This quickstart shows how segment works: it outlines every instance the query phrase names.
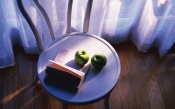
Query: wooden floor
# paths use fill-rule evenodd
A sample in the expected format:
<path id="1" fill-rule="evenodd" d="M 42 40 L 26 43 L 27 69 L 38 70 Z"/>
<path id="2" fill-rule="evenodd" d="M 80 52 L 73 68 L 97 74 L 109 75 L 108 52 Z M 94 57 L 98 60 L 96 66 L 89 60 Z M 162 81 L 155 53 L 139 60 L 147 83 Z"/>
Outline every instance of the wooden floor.
<path id="1" fill-rule="evenodd" d="M 167 55 L 164 58 L 160 59 L 157 49 L 153 48 L 146 53 L 138 52 L 135 46 L 130 42 L 119 45 L 114 45 L 114 49 L 115 48 L 119 56 L 121 63 L 121 72 L 119 80 L 111 94 L 110 99 L 110 108 L 113 109 L 175 109 L 175 55 L 172 51 Z M 62 109 L 60 102 L 56 100 L 51 96 L 47 94 L 45 90 L 42 87 L 39 82 L 36 86 L 32 87 L 28 84 L 33 80 L 35 71 L 36 71 L 36 67 L 38 56 L 36 55 L 31 55 L 25 54 L 21 47 L 14 47 L 15 59 L 15 66 L 4 69 L 0 69 L 0 109 Z M 70 105 L 69 108 L 72 109 L 104 109 L 103 99 L 98 102 L 90 105 L 80 106 L 74 106 Z"/>

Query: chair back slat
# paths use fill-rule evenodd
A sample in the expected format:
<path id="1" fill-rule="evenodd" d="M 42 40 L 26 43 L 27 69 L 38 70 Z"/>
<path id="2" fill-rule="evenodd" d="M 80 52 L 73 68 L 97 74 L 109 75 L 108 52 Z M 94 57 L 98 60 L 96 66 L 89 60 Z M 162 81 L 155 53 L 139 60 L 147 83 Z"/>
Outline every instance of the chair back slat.
<path id="1" fill-rule="evenodd" d="M 68 6 L 67 19 L 67 33 L 71 33 L 71 20 L 72 8 L 73 0 L 69 0 Z"/>
<path id="2" fill-rule="evenodd" d="M 84 33 L 88 32 L 89 26 L 90 16 L 93 2 L 93 0 L 88 0 L 88 2 L 85 14 L 83 28 L 83 32 L 86 32 Z"/>
<path id="3" fill-rule="evenodd" d="M 36 27 L 32 21 L 29 15 L 26 11 L 23 5 L 22 0 L 17 0 L 17 3 L 20 10 L 24 17 L 28 23 L 33 32 L 38 44 L 39 50 L 39 52 L 42 52 L 44 50 L 44 46 L 42 38 Z M 52 40 L 56 38 L 55 37 L 52 25 L 48 15 L 45 10 L 39 2 L 38 0 L 33 0 L 36 5 L 41 12 L 46 22 L 49 29 L 49 30 Z M 93 0 L 88 0 L 88 1 L 85 14 L 83 25 L 83 31 L 84 33 L 88 32 L 89 26 L 90 17 L 91 11 Z M 67 21 L 67 33 L 71 33 L 72 29 L 71 31 L 71 18 L 72 10 L 73 0 L 69 0 L 68 4 Z"/>
<path id="4" fill-rule="evenodd" d="M 93 0 L 88 0 L 88 3 L 86 9 L 84 20 L 83 27 L 83 31 L 84 33 L 88 32 L 89 26 L 90 17 L 92 6 Z M 73 0 L 69 0 L 68 6 L 67 19 L 67 33 L 71 33 L 71 18 L 72 10 Z"/>
<path id="5" fill-rule="evenodd" d="M 19 9 L 28 23 L 36 39 L 38 45 L 39 53 L 40 53 L 44 50 L 44 46 L 42 38 L 36 27 L 32 21 L 30 16 L 29 15 L 26 11 L 23 5 L 22 0 L 17 0 L 17 4 L 19 8 Z"/>

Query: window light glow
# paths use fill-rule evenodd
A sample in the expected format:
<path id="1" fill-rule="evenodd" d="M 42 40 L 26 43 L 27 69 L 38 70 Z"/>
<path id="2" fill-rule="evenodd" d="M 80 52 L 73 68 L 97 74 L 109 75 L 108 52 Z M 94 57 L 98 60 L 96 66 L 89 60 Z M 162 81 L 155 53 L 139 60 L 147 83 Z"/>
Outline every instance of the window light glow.
<path id="1" fill-rule="evenodd" d="M 109 5 L 108 12 L 107 17 L 108 15 L 108 20 L 106 22 L 105 28 L 106 32 L 109 32 L 110 30 L 110 33 L 115 33 L 118 19 L 121 7 L 121 2 L 117 0 L 114 0 L 110 2 Z M 112 34 L 111 36 L 113 36 Z"/>
<path id="2" fill-rule="evenodd" d="M 164 3 L 168 0 L 158 0 L 157 3 L 158 8 L 159 7 L 164 4 L 166 4 Z"/>

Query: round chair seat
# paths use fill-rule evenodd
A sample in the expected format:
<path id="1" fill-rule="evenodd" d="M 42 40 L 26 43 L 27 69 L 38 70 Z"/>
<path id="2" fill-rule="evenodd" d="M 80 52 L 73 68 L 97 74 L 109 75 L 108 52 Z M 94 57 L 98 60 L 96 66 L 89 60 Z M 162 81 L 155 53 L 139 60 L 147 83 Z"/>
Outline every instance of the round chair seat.
<path id="1" fill-rule="evenodd" d="M 47 92 L 57 99 L 65 103 L 72 104 L 76 104 L 78 105 L 91 103 L 101 99 L 102 98 L 110 92 L 111 92 L 115 85 L 119 77 L 120 73 L 120 63 L 119 58 L 116 52 L 113 48 L 108 42 L 101 38 L 96 36 L 82 33 L 72 33 L 68 35 L 59 39 L 55 39 L 41 54 L 39 58 L 38 65 L 38 76 L 42 86 L 44 87 Z M 97 53 L 101 53 L 107 56 L 107 63 L 104 68 L 100 71 L 95 70 L 91 65 L 86 76 L 80 88 L 77 93 L 74 93 L 55 87 L 44 82 L 44 77 L 46 76 L 45 69 L 49 62 L 48 60 L 53 60 L 56 56 L 58 51 L 61 47 L 65 47 L 73 51 L 71 55 L 73 59 L 74 55 L 74 53 L 78 50 L 87 50 L 90 54 L 91 58 L 93 54 Z"/>

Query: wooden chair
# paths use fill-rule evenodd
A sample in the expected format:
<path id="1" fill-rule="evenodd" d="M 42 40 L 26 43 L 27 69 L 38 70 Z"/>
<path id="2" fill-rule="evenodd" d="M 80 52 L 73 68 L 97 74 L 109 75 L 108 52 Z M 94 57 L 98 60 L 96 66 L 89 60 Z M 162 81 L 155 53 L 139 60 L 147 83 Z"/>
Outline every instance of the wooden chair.
<path id="1" fill-rule="evenodd" d="M 49 17 L 44 9 L 40 4 L 38 0 L 33 0 L 36 5 L 39 9 L 43 15 L 49 29 L 51 38 L 52 38 L 52 42 L 45 47 L 44 46 L 42 38 L 36 27 L 32 21 L 30 16 L 29 15 L 26 11 L 23 5 L 22 0 L 17 0 L 18 7 L 31 28 L 37 41 L 40 55 L 38 65 L 38 72 L 37 72 L 34 80 L 32 83 L 34 86 L 37 82 L 39 77 L 41 83 L 48 93 L 49 93 L 57 99 L 61 101 L 63 104 L 63 106 L 65 109 L 69 107 L 68 106 L 67 104 L 71 104 L 80 105 L 92 103 L 100 100 L 103 98 L 105 98 L 105 105 L 106 109 L 110 108 L 109 107 L 109 102 L 108 104 L 109 98 L 110 92 L 111 92 L 115 85 L 118 80 L 120 72 L 120 63 L 119 58 L 117 54 L 110 44 L 106 41 L 100 37 L 87 33 L 88 32 L 90 17 L 93 0 L 88 0 L 88 2 L 84 20 L 83 28 L 83 32 L 77 32 L 75 33 L 71 32 L 71 16 L 72 6 L 73 0 L 69 0 L 68 5 L 67 24 L 67 33 L 60 37 L 66 37 L 68 40 L 69 38 L 72 40 L 76 42 L 77 40 L 74 38 L 81 37 L 78 41 L 80 40 L 84 40 L 84 38 L 88 37 L 88 39 L 93 41 L 96 43 L 97 41 L 97 47 L 100 46 L 104 47 L 102 48 L 104 49 L 100 51 L 106 50 L 104 53 L 110 54 L 111 62 L 106 66 L 109 67 L 102 76 L 102 77 L 105 76 L 104 80 L 105 79 L 109 79 L 106 82 L 109 81 L 109 84 L 111 84 L 109 88 L 102 88 L 103 91 L 103 89 L 105 90 L 102 95 L 98 96 L 94 99 L 88 101 L 84 101 L 83 103 L 83 98 L 81 102 L 74 100 L 76 101 L 66 100 L 71 98 L 64 98 L 66 99 L 56 96 L 60 94 L 61 95 L 67 94 L 67 91 L 66 93 L 61 90 L 58 91 L 60 91 L 59 94 L 54 94 L 59 92 L 53 92 L 54 88 L 51 87 L 46 85 L 43 81 L 43 77 L 42 79 L 44 73 L 43 72 L 43 68 L 41 72 L 41 67 L 44 67 L 47 62 L 42 62 L 43 57 L 46 55 L 48 50 L 53 51 L 55 51 L 51 49 L 55 49 L 53 46 L 54 44 L 58 46 L 59 46 L 58 42 L 60 41 L 60 38 L 56 38 L 54 35 L 54 34 L 51 22 L 49 18 Z M 106 75 L 108 71 L 109 69 L 111 73 L 111 75 Z M 76 99 L 76 95 L 74 95 L 70 94 L 71 97 L 75 97 Z M 113 81 L 109 78 L 115 77 Z M 112 64 L 116 64 L 114 68 L 112 65 Z M 93 90 L 97 90 L 100 88 L 96 87 L 96 88 L 98 88 Z M 51 58 L 47 56 L 46 56 L 46 58 Z M 87 42 L 90 44 L 91 44 L 91 42 Z M 91 71 L 94 69 L 90 69 Z M 73 35 L 74 39 L 72 37 Z M 89 47 L 88 44 L 87 47 Z M 98 44 L 99 42 L 99 46 Z M 116 66 L 117 64 L 117 68 Z"/>

